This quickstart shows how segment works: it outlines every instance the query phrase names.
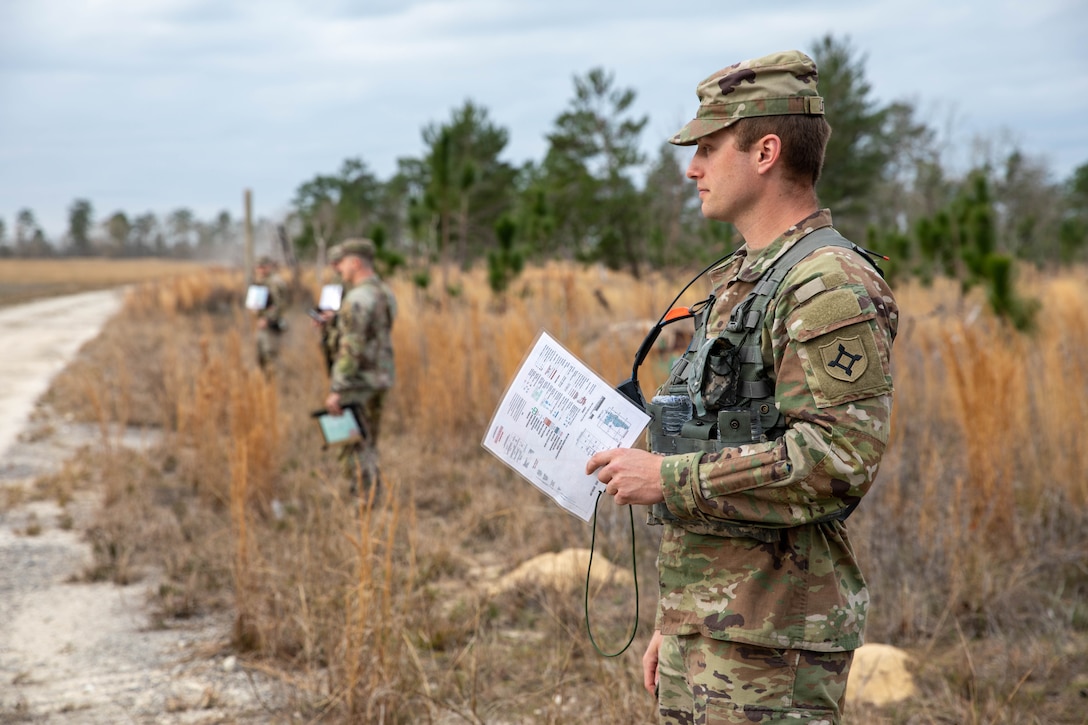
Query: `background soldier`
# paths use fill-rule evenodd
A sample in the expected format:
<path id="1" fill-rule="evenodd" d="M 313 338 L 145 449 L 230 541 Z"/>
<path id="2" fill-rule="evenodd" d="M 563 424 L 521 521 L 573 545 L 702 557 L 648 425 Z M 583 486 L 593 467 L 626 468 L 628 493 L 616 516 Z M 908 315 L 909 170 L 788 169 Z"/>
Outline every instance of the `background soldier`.
<path id="1" fill-rule="evenodd" d="M 319 331 L 319 344 L 326 367 L 326 371 L 331 377 L 332 369 L 339 344 L 339 335 L 337 327 L 337 309 L 319 308 L 311 311 L 311 322 Z M 344 286 L 342 281 L 339 278 L 325 286 L 340 286 L 343 295 Z M 331 260 L 328 265 L 333 266 Z"/>
<path id="2" fill-rule="evenodd" d="M 274 260 L 266 256 L 259 259 L 256 267 L 254 280 L 256 284 L 264 286 L 268 289 L 268 298 L 266 306 L 257 312 L 257 336 L 256 341 L 258 363 L 262 371 L 270 373 L 274 362 L 278 357 L 281 340 L 281 336 L 286 329 L 283 316 L 290 302 L 289 286 L 278 272 L 278 266 Z"/>
<path id="3" fill-rule="evenodd" d="M 331 376 L 334 362 L 339 346 L 339 333 L 337 325 L 337 312 L 333 310 L 322 310 L 319 314 L 323 321 L 314 323 L 319 327 L 320 337 L 319 342 L 329 375 Z"/>
<path id="4" fill-rule="evenodd" d="M 696 89 L 701 102 L 696 117 L 671 139 L 673 144 L 698 146 L 686 174 L 696 182 L 704 217 L 733 223 L 746 243 L 711 273 L 715 294 L 697 315 L 694 341 L 650 406 L 650 451 L 613 449 L 595 454 L 587 465 L 619 503 L 652 505 L 651 523 L 664 524 L 658 560 L 660 599 L 655 633 L 643 658 L 644 686 L 657 694 L 661 722 L 840 722 L 852 652 L 861 645 L 870 597 L 849 540 L 844 521 L 870 487 L 887 444 L 892 398 L 890 354 L 899 316 L 892 294 L 866 255 L 833 231 L 830 211 L 820 208 L 815 191 L 829 134 L 812 59 L 793 50 L 735 64 L 708 77 Z M 687 414 L 668 430 L 666 401 Z"/>
<path id="5" fill-rule="evenodd" d="M 377 446 L 384 396 L 394 381 L 394 365 L 391 332 L 397 308 L 393 294 L 374 269 L 375 244 L 369 239 L 348 239 L 330 250 L 330 260 L 344 284 L 345 291 L 336 319 L 336 348 L 331 371 L 330 391 L 324 405 L 331 414 L 339 414 L 345 407 L 353 410 L 363 430 L 363 441 L 339 448 L 339 461 L 352 493 L 359 493 L 380 483 Z"/>

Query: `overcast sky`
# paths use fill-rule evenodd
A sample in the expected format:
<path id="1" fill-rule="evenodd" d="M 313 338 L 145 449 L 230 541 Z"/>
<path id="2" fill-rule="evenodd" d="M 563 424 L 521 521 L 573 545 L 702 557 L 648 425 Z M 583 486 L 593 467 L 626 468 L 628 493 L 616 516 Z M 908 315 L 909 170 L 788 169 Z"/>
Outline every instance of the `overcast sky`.
<path id="1" fill-rule="evenodd" d="M 862 54 L 876 101 L 911 100 L 947 145 L 949 166 L 970 163 L 974 137 L 990 139 L 1000 151 L 1016 146 L 1047 164 L 1057 181 L 1088 160 L 1088 1 L 1079 0 L 782 0 L 772 3 L 712 2 L 681 13 L 682 4 L 644 0 L 155 0 L 0 0 L 0 214 L 11 236 L 17 210 L 30 207 L 53 240 L 66 231 L 68 208 L 76 198 L 90 199 L 98 222 L 119 209 L 131 216 L 149 211 L 162 215 L 182 206 L 209 220 L 223 208 L 240 218 L 244 188 L 252 188 L 256 215 L 282 219 L 298 185 L 321 173 L 335 173 L 346 158 L 359 157 L 384 181 L 394 172 L 397 158 L 422 155 L 421 129 L 444 121 L 468 99 L 482 106 L 511 135 L 505 159 L 514 164 L 543 158 L 546 134 L 573 97 L 573 78 L 599 66 L 614 74 L 616 86 L 637 91 L 636 111 L 651 117 L 642 139 L 650 152 L 695 113 L 697 81 L 731 62 L 793 47 L 810 52 L 818 38 L 830 32 Z"/>

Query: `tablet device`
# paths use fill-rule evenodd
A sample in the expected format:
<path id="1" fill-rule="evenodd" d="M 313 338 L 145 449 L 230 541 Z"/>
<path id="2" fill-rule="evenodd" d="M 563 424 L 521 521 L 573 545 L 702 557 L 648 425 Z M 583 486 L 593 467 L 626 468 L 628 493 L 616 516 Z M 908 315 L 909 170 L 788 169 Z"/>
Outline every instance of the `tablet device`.
<path id="1" fill-rule="evenodd" d="M 314 411 L 312 415 L 318 423 L 324 442 L 326 446 L 338 446 L 363 441 L 365 437 L 362 427 L 352 408 L 344 408 L 340 415 L 333 415 L 324 410 Z"/>

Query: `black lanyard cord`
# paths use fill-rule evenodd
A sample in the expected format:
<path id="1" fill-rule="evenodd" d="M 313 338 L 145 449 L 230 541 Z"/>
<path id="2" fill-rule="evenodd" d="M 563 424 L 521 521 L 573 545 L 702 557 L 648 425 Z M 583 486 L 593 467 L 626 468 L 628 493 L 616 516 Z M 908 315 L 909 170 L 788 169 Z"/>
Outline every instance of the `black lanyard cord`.
<path id="1" fill-rule="evenodd" d="M 632 572 L 634 584 L 635 604 L 635 620 L 629 638 L 620 650 L 614 653 L 607 653 L 602 651 L 594 639 L 590 623 L 589 608 L 590 575 L 592 566 L 595 544 L 597 517 L 597 507 L 602 492 L 598 492 L 597 499 L 595 503 L 592 529 L 590 555 L 587 567 L 585 590 L 585 619 L 587 632 L 590 640 L 597 653 L 605 657 L 616 657 L 624 653 L 631 645 L 636 635 L 639 618 L 639 597 L 637 575 L 637 560 L 635 542 L 635 536 L 632 505 L 627 506 L 629 515 L 632 564 Z"/>
<path id="2" fill-rule="evenodd" d="M 656 341 L 661 330 L 664 326 L 672 322 L 692 316 L 693 310 L 688 310 L 687 314 L 670 318 L 669 314 L 673 311 L 673 307 L 680 298 L 695 282 L 712 269 L 725 262 L 736 254 L 737 250 L 717 260 L 705 268 L 688 282 L 668 306 L 646 336 L 636 352 L 630 377 L 618 385 L 616 389 L 633 403 L 642 409 L 646 411 L 646 403 L 641 391 L 638 380 L 638 371 Z M 713 302 L 713 294 L 709 297 L 695 306 L 704 306 Z"/>

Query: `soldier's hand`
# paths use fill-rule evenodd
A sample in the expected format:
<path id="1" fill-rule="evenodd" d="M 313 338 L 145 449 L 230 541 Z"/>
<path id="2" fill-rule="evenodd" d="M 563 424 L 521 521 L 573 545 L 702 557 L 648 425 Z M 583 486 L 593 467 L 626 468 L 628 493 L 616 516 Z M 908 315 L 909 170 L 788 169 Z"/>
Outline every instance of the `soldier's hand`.
<path id="1" fill-rule="evenodd" d="M 328 412 L 333 415 L 340 415 L 343 411 L 340 404 L 340 393 L 333 392 L 328 395 L 325 402 L 325 407 Z"/>
<path id="2" fill-rule="evenodd" d="M 642 658 L 642 662 L 644 681 L 644 687 L 649 693 L 654 694 L 657 698 L 657 691 L 659 680 L 658 668 L 659 664 L 659 654 L 663 636 L 658 629 L 653 635 Z"/>
<path id="3" fill-rule="evenodd" d="M 337 314 L 335 310 L 312 310 L 308 312 L 312 325 L 318 328 L 323 328 L 330 323 L 336 318 Z"/>
<path id="4" fill-rule="evenodd" d="M 637 504 L 650 505 L 664 501 L 663 480 L 660 473 L 662 458 L 658 455 L 642 450 L 625 448 L 617 448 L 598 452 L 589 459 L 586 466 L 587 475 L 596 472 L 597 479 L 606 486 L 606 493 L 612 495 L 617 505 Z"/>

